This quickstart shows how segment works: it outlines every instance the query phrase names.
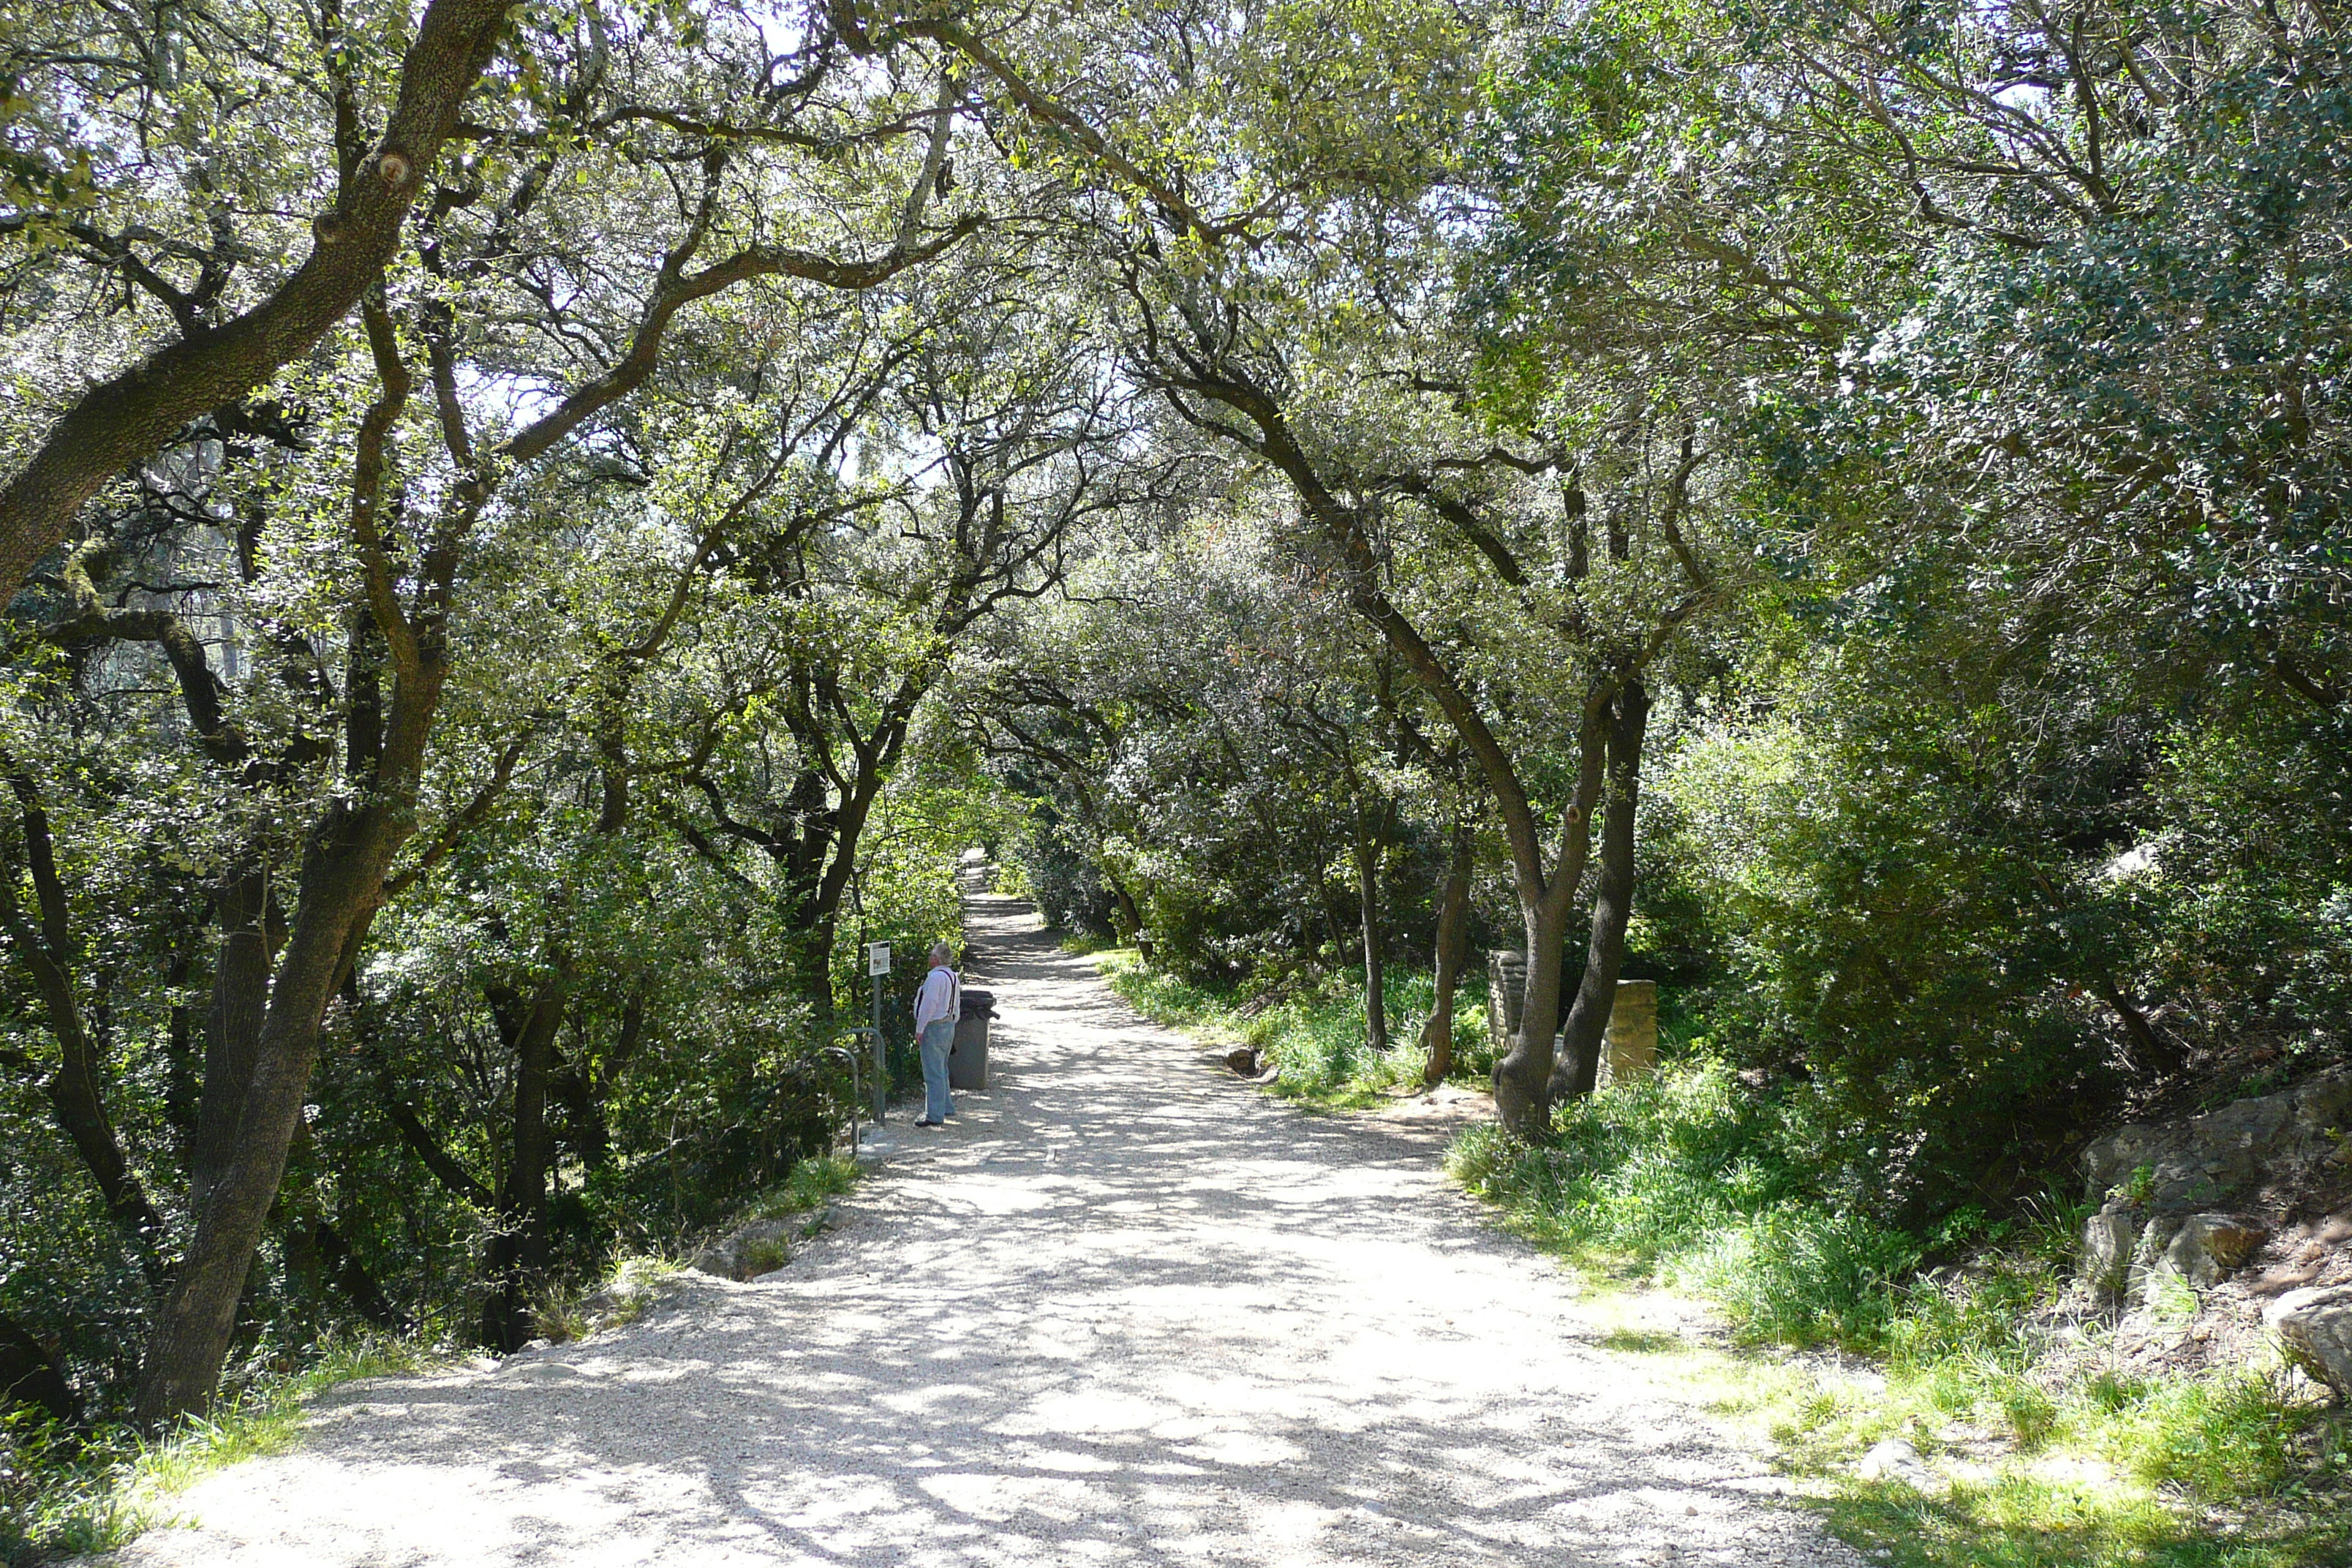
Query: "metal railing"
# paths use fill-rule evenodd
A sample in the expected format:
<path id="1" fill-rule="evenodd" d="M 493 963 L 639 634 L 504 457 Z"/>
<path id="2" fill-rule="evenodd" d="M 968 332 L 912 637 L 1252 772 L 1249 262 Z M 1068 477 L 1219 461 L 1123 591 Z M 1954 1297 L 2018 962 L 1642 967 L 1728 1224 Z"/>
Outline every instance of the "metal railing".
<path id="1" fill-rule="evenodd" d="M 864 1100 L 860 1053 L 848 1047 L 836 1044 L 824 1047 L 821 1055 L 847 1062 L 852 1079 L 852 1097 L 850 1124 L 853 1160 L 858 1154 L 860 1148 L 858 1124 Z M 878 1036 L 878 1031 L 870 1026 L 859 1026 L 837 1031 L 837 1037 L 873 1037 Z"/>

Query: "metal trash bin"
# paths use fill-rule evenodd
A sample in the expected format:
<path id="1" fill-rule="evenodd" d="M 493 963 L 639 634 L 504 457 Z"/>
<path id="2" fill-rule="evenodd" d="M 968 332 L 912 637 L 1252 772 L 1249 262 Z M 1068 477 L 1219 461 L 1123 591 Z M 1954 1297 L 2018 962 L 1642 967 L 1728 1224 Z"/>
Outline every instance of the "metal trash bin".
<path id="1" fill-rule="evenodd" d="M 967 989 L 961 993 L 961 1015 L 954 1028 L 949 1064 L 950 1085 L 952 1089 L 982 1091 L 987 1088 L 988 1050 L 994 1000 L 991 992 Z"/>

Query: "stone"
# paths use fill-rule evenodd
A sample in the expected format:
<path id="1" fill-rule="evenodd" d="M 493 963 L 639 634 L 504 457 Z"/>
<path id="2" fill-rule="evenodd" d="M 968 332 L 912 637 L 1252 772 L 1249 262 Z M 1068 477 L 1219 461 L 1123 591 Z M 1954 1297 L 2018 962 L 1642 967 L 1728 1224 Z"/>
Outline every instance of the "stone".
<path id="1" fill-rule="evenodd" d="M 693 1270 L 740 1282 L 782 1268 L 789 1261 L 793 1221 L 773 1219 L 754 1221 L 728 1233 L 698 1252 L 687 1265 Z"/>
<path id="2" fill-rule="evenodd" d="M 1941 1480 L 1925 1464 L 1912 1444 L 1899 1437 L 1887 1437 L 1874 1445 L 1857 1463 L 1855 1473 L 1863 1480 L 1899 1482 L 1923 1493 L 1943 1490 Z"/>
<path id="3" fill-rule="evenodd" d="M 2076 1274 L 2098 1298 L 2111 1304 L 2123 1299 L 2128 1288 L 2130 1266 L 2143 1226 L 2143 1216 L 2133 1205 L 2113 1201 L 2086 1220 L 2077 1255 Z"/>
<path id="4" fill-rule="evenodd" d="M 2126 1306 L 2137 1315 L 2170 1321 L 2193 1316 L 2197 1307 L 2195 1294 L 2166 1264 L 2171 1244 L 2183 1229 L 2183 1221 L 2176 1215 L 2158 1215 L 2147 1216 L 2129 1260 L 2124 1294 Z"/>
<path id="5" fill-rule="evenodd" d="M 1613 1001 L 1602 1061 L 1596 1074 L 1596 1088 L 1643 1076 L 1655 1068 L 1657 1042 L 1657 984 L 1649 981 L 1620 981 Z M 1497 1058 L 1507 1053 L 1519 1026 L 1526 985 L 1527 964 L 1524 953 L 1514 950 L 1493 950 L 1488 952 L 1487 1023 L 1490 1045 Z M 1572 968 L 1563 973 L 1554 1049 L 1561 1049 L 1562 1034 L 1579 978 Z"/>
<path id="6" fill-rule="evenodd" d="M 2352 1121 L 2352 1074 L 2336 1074 L 2274 1095 L 2241 1100 L 2207 1113 L 2164 1122 L 2126 1126 L 2093 1142 L 2081 1157 L 2090 1198 L 2096 1202 L 2125 1192 L 2155 1212 L 2180 1214 L 2216 1209 L 2273 1184 L 2290 1184 L 2323 1162 L 2341 1161 L 2347 1145 L 2342 1132 Z"/>
<path id="7" fill-rule="evenodd" d="M 1639 1079 L 1655 1069 L 1657 1049 L 1658 986 L 1654 981 L 1619 981 L 1608 1026 L 1603 1058 L 1597 1076 L 1597 1087 Z"/>
<path id="8" fill-rule="evenodd" d="M 2103 1304 L 2156 1307 L 2179 1297 L 2172 1281 L 2198 1291 L 2211 1289 L 2249 1259 L 2268 1234 L 2258 1222 L 2226 1213 L 2202 1213 L 2183 1216 L 2147 1213 L 2123 1200 L 2113 1200 L 2086 1220 L 2076 1254 L 2076 1275 Z"/>
<path id="9" fill-rule="evenodd" d="M 1525 992 L 1527 963 L 1523 953 L 1507 950 L 1493 950 L 1488 952 L 1487 1023 L 1491 1047 L 1497 1059 L 1507 1053 L 1517 1026 Z"/>
<path id="10" fill-rule="evenodd" d="M 2342 1396 L 2352 1400 L 2352 1285 L 2300 1289 L 2284 1293 L 2264 1307 L 2263 1321 L 2277 1337 L 2287 1356 Z"/>
<path id="11" fill-rule="evenodd" d="M 2252 1220 L 2225 1214 L 2205 1213 L 2191 1215 L 2182 1222 L 2167 1245 L 2158 1267 L 2177 1275 L 2196 1289 L 2209 1289 L 2242 1266 L 2267 1237 L 2267 1229 Z"/>

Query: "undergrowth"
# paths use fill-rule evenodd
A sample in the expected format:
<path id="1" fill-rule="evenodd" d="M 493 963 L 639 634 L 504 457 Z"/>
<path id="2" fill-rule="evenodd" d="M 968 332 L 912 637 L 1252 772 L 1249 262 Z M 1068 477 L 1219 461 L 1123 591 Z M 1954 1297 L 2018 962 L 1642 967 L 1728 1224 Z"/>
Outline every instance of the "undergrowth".
<path id="1" fill-rule="evenodd" d="M 1785 1109 L 1746 1089 L 1719 1063 L 1687 1061 L 1562 1110 L 1552 1145 L 1533 1147 L 1484 1125 L 1461 1135 L 1448 1168 L 1520 1233 L 1593 1275 L 1669 1285 L 1713 1300 L 1745 1344 L 1856 1352 L 1874 1361 L 1877 1374 L 1859 1377 L 1800 1359 L 1760 1379 L 1753 1359 L 1727 1360 L 1710 1375 L 1715 1402 L 1759 1420 L 1791 1470 L 1809 1479 L 1833 1530 L 1879 1560 L 1913 1568 L 2340 1568 L 2352 1560 L 2352 1424 L 2276 1368 L 2156 1377 L 2127 1375 L 2103 1327 L 2055 1313 L 2079 1210 L 2055 1198 L 1997 1226 L 1965 1212 L 1933 1236 L 1916 1236 L 1841 1205 L 1812 1185 L 1792 1151 L 1805 1142 Z M 1856 1459 L 1888 1438 L 1908 1443 L 1925 1468 L 1913 1479 L 1859 1478 Z M 1967 1268 L 1920 1268 L 1966 1252 Z"/>
<path id="2" fill-rule="evenodd" d="M 864 1172 L 856 1160 L 846 1154 L 826 1154 L 803 1159 L 793 1164 L 783 1182 L 761 1193 L 744 1208 L 736 1224 L 747 1219 L 787 1218 L 822 1209 L 833 1198 L 847 1194 L 856 1185 Z"/>
<path id="3" fill-rule="evenodd" d="M 1144 1015 L 1164 1024 L 1187 1028 L 1212 1041 L 1250 1046 L 1279 1069 L 1271 1089 L 1280 1095 L 1322 1109 L 1361 1108 L 1396 1087 L 1420 1084 L 1428 1059 L 1418 1037 L 1435 999 L 1430 973 L 1400 967 L 1387 971 L 1385 986 L 1391 1049 L 1381 1053 L 1370 1049 L 1360 978 L 1352 973 L 1293 982 L 1288 988 L 1255 998 L 1202 986 L 1144 964 L 1133 949 L 1095 949 L 1092 953 L 1112 988 Z M 1455 1078 L 1483 1078 L 1492 1068 L 1486 1031 L 1483 976 L 1465 975 L 1456 991 L 1454 1020 Z"/>
<path id="4" fill-rule="evenodd" d="M 551 1294 L 537 1311 L 536 1323 L 541 1336 L 555 1343 L 574 1341 L 636 1322 L 659 1298 L 662 1285 L 686 1267 L 675 1258 L 646 1255 L 626 1255 L 614 1258 L 602 1277 L 585 1287 Z M 717 1230 L 720 1233 L 760 1220 L 793 1219 L 814 1213 L 855 1187 L 864 1172 L 848 1155 L 826 1154 L 796 1161 L 783 1180 L 757 1194 Z M 787 1242 L 776 1241 L 767 1267 L 782 1268 L 790 1258 Z"/>
<path id="5" fill-rule="evenodd" d="M 145 1530 L 171 1521 L 173 1497 L 211 1469 L 291 1447 L 300 1429 L 303 1403 L 328 1387 L 362 1378 L 415 1373 L 446 1358 L 449 1349 L 412 1339 L 372 1336 L 329 1342 L 300 1372 L 271 1377 L 218 1403 L 208 1416 L 188 1416 L 166 1436 L 149 1440 L 126 1425 L 109 1423 L 78 1434 L 22 1406 L 0 1418 L 0 1562 L 12 1565 L 47 1563 L 122 1546 Z"/>
<path id="6" fill-rule="evenodd" d="M 204 1475 L 221 1467 L 289 1449 L 300 1433 L 305 1402 L 331 1387 L 362 1378 L 415 1373 L 459 1355 L 459 1347 L 413 1336 L 370 1335 L 323 1341 L 299 1371 L 261 1374 L 219 1401 L 208 1416 L 186 1418 L 166 1436 L 149 1439 L 127 1425 L 109 1421 L 78 1432 L 25 1405 L 0 1414 L 0 1564 L 9 1568 L 50 1563 L 119 1547 L 173 1518 L 173 1498 Z M 657 1257 L 631 1256 L 616 1258 L 590 1289 L 551 1297 L 537 1315 L 541 1334 L 560 1342 L 621 1326 L 641 1316 L 680 1265 Z M 847 1156 L 823 1156 L 796 1163 L 785 1180 L 757 1196 L 738 1219 L 784 1218 L 813 1213 L 856 1185 L 861 1172 Z"/>

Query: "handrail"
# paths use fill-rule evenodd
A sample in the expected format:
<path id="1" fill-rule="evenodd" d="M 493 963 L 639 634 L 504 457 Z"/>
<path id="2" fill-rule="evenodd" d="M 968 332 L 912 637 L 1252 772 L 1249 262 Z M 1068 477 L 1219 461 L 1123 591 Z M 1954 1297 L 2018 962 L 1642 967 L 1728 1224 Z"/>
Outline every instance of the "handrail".
<path id="1" fill-rule="evenodd" d="M 860 1149 L 858 1120 L 864 1099 L 859 1053 L 841 1045 L 828 1045 L 819 1053 L 829 1058 L 838 1058 L 847 1062 L 853 1079 L 853 1095 L 850 1121 L 853 1161 L 856 1158 Z M 860 1026 L 835 1031 L 837 1036 L 861 1037 L 873 1035 L 877 1032 L 869 1026 Z"/>

